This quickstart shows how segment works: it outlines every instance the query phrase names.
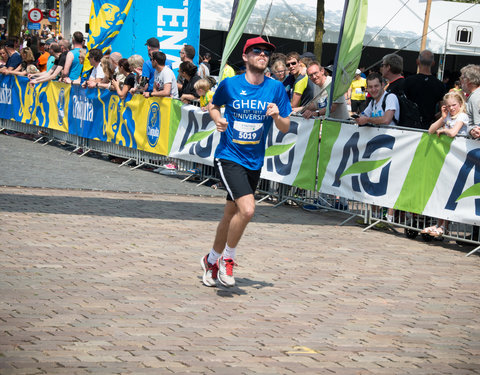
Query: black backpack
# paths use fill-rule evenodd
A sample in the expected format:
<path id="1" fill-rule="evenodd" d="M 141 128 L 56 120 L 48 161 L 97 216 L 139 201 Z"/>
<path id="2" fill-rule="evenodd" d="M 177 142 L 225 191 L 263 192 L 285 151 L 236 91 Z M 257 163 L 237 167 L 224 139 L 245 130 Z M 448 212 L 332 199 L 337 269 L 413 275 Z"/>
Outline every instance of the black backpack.
<path id="1" fill-rule="evenodd" d="M 385 112 L 385 105 L 386 99 L 388 95 L 396 95 L 399 103 L 400 114 L 398 122 L 393 116 L 394 123 L 398 126 L 402 126 L 412 128 L 422 128 L 422 117 L 419 109 L 417 104 L 406 97 L 404 93 L 398 94 L 387 92 L 383 99 L 382 106 L 383 111 Z"/>

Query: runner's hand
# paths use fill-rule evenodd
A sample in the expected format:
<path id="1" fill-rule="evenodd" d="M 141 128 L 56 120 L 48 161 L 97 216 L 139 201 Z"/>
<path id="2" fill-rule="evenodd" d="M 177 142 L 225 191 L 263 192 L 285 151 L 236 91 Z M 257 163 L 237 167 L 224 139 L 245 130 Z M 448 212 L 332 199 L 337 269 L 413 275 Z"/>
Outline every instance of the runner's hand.
<path id="1" fill-rule="evenodd" d="M 266 115 L 274 118 L 278 116 L 279 115 L 279 111 L 278 106 L 274 103 L 269 103 L 267 107 L 267 110 Z"/>
<path id="2" fill-rule="evenodd" d="M 217 131 L 222 132 L 223 132 L 227 129 L 228 123 L 228 122 L 225 118 L 221 117 L 216 123 L 216 125 Z"/>

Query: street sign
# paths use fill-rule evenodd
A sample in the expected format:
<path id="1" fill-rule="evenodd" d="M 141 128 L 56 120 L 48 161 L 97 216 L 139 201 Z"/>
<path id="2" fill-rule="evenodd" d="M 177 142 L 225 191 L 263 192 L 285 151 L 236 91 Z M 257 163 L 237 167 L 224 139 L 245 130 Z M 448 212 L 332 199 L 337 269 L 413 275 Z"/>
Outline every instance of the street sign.
<path id="1" fill-rule="evenodd" d="M 40 30 L 41 28 L 41 24 L 37 22 L 36 23 L 28 22 L 28 24 L 27 28 L 30 30 Z"/>
<path id="2" fill-rule="evenodd" d="M 41 10 L 37 8 L 32 8 L 28 13 L 28 17 L 29 21 L 33 23 L 37 23 L 41 21 L 43 19 L 43 15 Z"/>
<path id="3" fill-rule="evenodd" d="M 51 9 L 50 11 L 49 9 L 49 18 L 56 18 L 57 16 L 57 11 L 55 9 Z"/>

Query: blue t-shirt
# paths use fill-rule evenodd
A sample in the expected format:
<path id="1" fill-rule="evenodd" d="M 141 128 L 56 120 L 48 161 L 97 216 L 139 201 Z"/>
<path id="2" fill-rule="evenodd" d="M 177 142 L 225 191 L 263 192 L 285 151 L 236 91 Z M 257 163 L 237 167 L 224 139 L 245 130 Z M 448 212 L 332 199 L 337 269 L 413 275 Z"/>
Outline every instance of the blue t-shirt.
<path id="1" fill-rule="evenodd" d="M 80 57 L 79 59 L 80 53 L 80 48 L 76 48 L 70 51 L 73 53 L 74 58 L 71 65 L 69 74 L 69 78 L 73 81 L 79 78 L 83 68 L 83 66 L 80 62 Z"/>
<path id="2" fill-rule="evenodd" d="M 16 51 L 8 58 L 6 65 L 7 68 L 11 67 L 14 69 L 16 69 L 22 62 L 22 58 L 20 54 Z"/>
<path id="3" fill-rule="evenodd" d="M 50 55 L 47 61 L 47 64 L 46 71 L 48 71 L 53 67 L 55 60 L 55 56 L 51 55 Z"/>
<path id="4" fill-rule="evenodd" d="M 265 115 L 269 103 L 274 103 L 278 106 L 280 117 L 288 117 L 292 110 L 284 87 L 282 83 L 273 79 L 265 77 L 264 82 L 259 85 L 253 85 L 247 82 L 244 74 L 228 78 L 221 81 L 212 100 L 213 104 L 219 106 L 225 105 L 225 111 L 224 115 L 228 123 L 226 131 L 221 133 L 220 142 L 215 152 L 215 158 L 221 158 L 235 162 L 251 170 L 260 170 L 264 160 L 266 139 L 274 118 Z"/>
<path id="5" fill-rule="evenodd" d="M 149 78 L 148 88 L 147 91 L 153 91 L 153 87 L 155 78 L 155 69 L 152 65 L 152 61 L 150 59 L 146 61 L 145 61 L 142 67 L 142 76 L 145 77 Z M 173 70 L 172 65 L 172 61 L 168 59 L 166 59 L 165 63 L 165 67 L 166 66 Z"/>

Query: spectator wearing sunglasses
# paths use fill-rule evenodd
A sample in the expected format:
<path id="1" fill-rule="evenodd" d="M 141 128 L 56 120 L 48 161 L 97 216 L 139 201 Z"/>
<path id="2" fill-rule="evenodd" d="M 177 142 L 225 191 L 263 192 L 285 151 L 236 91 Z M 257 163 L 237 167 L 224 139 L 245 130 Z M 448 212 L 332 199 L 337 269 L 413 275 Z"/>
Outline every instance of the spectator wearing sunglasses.
<path id="1" fill-rule="evenodd" d="M 313 99 L 314 88 L 314 84 L 309 80 L 307 75 L 303 75 L 301 72 L 302 67 L 300 63 L 300 55 L 296 52 L 291 52 L 287 54 L 286 61 L 286 68 L 288 69 L 289 73 L 295 80 L 292 87 L 290 91 L 291 95 L 291 105 L 294 111 L 298 111 L 299 107 L 303 107 Z"/>

